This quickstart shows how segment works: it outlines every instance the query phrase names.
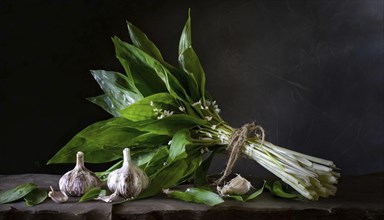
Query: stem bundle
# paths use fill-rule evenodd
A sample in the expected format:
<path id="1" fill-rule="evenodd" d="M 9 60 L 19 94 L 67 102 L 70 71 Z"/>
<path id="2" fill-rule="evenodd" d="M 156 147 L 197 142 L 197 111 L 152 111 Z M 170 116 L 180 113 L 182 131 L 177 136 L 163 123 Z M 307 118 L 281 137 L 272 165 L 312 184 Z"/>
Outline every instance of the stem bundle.
<path id="1" fill-rule="evenodd" d="M 326 198 L 336 193 L 337 189 L 335 185 L 338 181 L 340 174 L 335 171 L 336 167 L 332 161 L 327 160 L 307 155 L 280 147 L 256 137 L 257 138 L 249 138 L 244 144 L 242 151 L 245 155 L 258 163 L 289 185 L 306 198 L 312 200 L 316 200 L 320 197 Z M 228 130 L 229 126 L 228 125 L 223 129 L 218 128 L 218 132 L 221 136 L 220 138 L 224 144 L 228 144 L 227 142 L 230 138 L 231 134 Z"/>

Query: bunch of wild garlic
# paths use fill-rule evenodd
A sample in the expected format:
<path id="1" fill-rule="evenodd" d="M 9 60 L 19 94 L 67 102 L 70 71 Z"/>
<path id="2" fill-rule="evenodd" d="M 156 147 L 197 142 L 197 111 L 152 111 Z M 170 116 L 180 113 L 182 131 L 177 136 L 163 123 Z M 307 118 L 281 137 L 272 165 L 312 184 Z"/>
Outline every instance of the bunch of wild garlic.
<path id="1" fill-rule="evenodd" d="M 306 198 L 313 200 L 335 194 L 337 181 L 339 174 L 335 171 L 335 165 L 330 161 L 306 155 L 276 146 L 264 140 L 264 130 L 259 126 L 249 124 L 240 129 L 234 129 L 220 117 L 218 105 L 205 91 L 205 73 L 191 44 L 191 20 L 189 16 L 181 35 L 178 57 L 179 67 L 174 67 L 165 61 L 157 47 L 149 40 L 145 34 L 129 22 L 128 29 L 132 44 L 123 41 L 116 37 L 112 38 L 116 52 L 116 56 L 125 70 L 125 74 L 112 71 L 95 70 L 91 73 L 105 93 L 88 99 L 92 102 L 100 106 L 115 117 L 92 124 L 73 137 L 48 163 L 63 163 L 72 162 L 73 155 L 80 150 L 87 155 L 86 162 L 101 163 L 116 161 L 115 165 L 103 172 L 97 173 L 102 180 L 106 180 L 108 174 L 122 165 L 121 150 L 129 147 L 133 162 L 147 173 L 150 182 L 148 187 L 137 198 L 141 198 L 151 196 L 187 181 L 194 181 L 197 188 L 185 193 L 190 202 L 194 196 L 191 192 L 201 195 L 212 195 L 199 189 L 207 184 L 207 171 L 212 158 L 216 153 L 226 150 L 229 144 L 231 155 L 229 164 L 224 175 L 217 184 L 224 180 L 239 155 L 236 151 L 244 154 L 254 160 L 277 176 Z M 221 200 L 214 199 L 213 204 Z"/>

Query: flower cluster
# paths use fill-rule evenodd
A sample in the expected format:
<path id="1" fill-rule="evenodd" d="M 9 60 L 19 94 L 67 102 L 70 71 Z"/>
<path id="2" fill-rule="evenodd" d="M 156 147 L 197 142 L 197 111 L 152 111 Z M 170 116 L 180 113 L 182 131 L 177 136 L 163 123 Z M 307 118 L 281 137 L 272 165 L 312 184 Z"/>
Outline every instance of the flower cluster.
<path id="1" fill-rule="evenodd" d="M 199 107 L 203 110 L 208 110 L 210 106 L 211 108 L 212 106 L 212 108 L 216 113 L 220 113 L 221 110 L 217 107 L 219 106 L 217 105 L 215 100 L 213 101 L 206 100 L 203 102 L 200 98 L 200 100 L 192 104 L 192 106 L 201 106 Z"/>
<path id="2" fill-rule="evenodd" d="M 153 110 L 155 114 L 157 117 L 157 119 L 160 119 L 173 115 L 174 112 L 173 111 L 165 110 L 157 108 L 154 108 Z M 150 106 L 155 107 L 155 105 L 153 101 L 151 101 L 150 104 Z"/>
<path id="3" fill-rule="evenodd" d="M 220 113 L 220 111 L 221 111 L 216 103 L 216 100 L 212 101 L 212 102 L 208 100 L 206 100 L 205 103 L 206 106 L 212 106 L 212 108 L 213 108 L 215 112 Z"/>

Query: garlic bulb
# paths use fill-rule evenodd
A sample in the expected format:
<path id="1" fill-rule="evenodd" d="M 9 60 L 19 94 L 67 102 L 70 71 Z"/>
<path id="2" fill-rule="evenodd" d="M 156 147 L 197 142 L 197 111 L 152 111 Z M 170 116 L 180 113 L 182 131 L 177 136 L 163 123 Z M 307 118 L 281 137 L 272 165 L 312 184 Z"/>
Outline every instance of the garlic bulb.
<path id="1" fill-rule="evenodd" d="M 77 196 L 77 197 L 81 196 L 90 189 L 94 187 L 101 187 L 101 182 L 99 178 L 95 174 L 89 170 L 84 166 L 84 156 L 83 152 L 79 152 L 75 155 L 77 156 L 77 160 L 75 168 L 73 170 L 69 171 L 62 176 L 59 181 L 59 186 L 61 191 L 70 196 Z"/>
<path id="2" fill-rule="evenodd" d="M 250 182 L 238 174 L 235 178 L 232 179 L 226 184 L 221 188 L 218 186 L 217 185 L 217 189 L 220 195 L 227 195 L 229 194 L 242 195 L 246 194 L 250 189 L 252 186 Z"/>
<path id="3" fill-rule="evenodd" d="M 149 179 L 145 172 L 131 162 L 130 149 L 126 147 L 123 151 L 123 164 L 121 168 L 114 171 L 109 174 L 107 183 L 108 187 L 111 192 L 116 192 L 125 198 L 135 197 L 141 193 L 144 189 L 146 189 L 149 183 Z"/>

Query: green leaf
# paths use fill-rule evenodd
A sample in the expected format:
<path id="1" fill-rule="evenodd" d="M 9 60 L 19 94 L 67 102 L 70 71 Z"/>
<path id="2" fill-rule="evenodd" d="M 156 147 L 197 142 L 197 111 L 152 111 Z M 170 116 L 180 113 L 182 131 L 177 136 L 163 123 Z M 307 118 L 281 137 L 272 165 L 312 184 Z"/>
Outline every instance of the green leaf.
<path id="1" fill-rule="evenodd" d="M 126 147 L 132 145 L 135 138 L 145 133 L 137 130 L 128 125 L 129 121 L 123 118 L 113 118 L 106 120 L 97 122 L 87 127 L 74 136 L 67 144 L 48 161 L 48 164 L 53 163 L 74 163 L 76 158 L 75 156 L 78 151 L 82 151 L 85 155 L 85 161 L 92 163 L 99 163 L 112 161 L 122 157 L 122 150 Z M 132 155 L 134 155 L 135 151 L 132 151 Z"/>
<path id="2" fill-rule="evenodd" d="M 174 190 L 169 191 L 165 193 L 169 196 L 169 197 L 189 202 L 199 203 L 204 204 L 210 206 L 214 206 L 224 202 L 224 200 L 217 194 L 207 190 L 196 188 L 187 188 L 185 192 Z"/>
<path id="3" fill-rule="evenodd" d="M 36 184 L 32 183 L 24 183 L 26 184 L 19 185 L 12 189 L 5 191 L 0 194 L 0 204 L 3 204 L 13 202 L 22 198 L 28 194 L 29 193 L 38 188 Z"/>
<path id="4" fill-rule="evenodd" d="M 223 197 L 233 199 L 237 201 L 244 202 L 245 202 L 245 198 L 243 196 L 237 195 L 226 195 Z"/>
<path id="5" fill-rule="evenodd" d="M 169 160 L 170 151 L 166 145 L 157 151 L 153 156 L 144 169 L 146 173 L 150 176 L 150 185 L 146 191 L 139 197 L 142 198 L 150 196 L 159 193 L 162 189 L 171 187 L 179 184 L 192 177 L 196 169 L 200 166 L 202 161 L 202 157 L 200 151 L 192 149 L 189 152 L 188 157 L 184 158 L 178 157 L 173 160 Z"/>
<path id="6" fill-rule="evenodd" d="M 266 184 L 266 182 L 264 179 L 263 185 L 262 187 L 250 195 L 244 200 L 247 201 L 248 201 L 253 199 L 259 196 L 263 191 Z"/>
<path id="7" fill-rule="evenodd" d="M 181 180 L 180 178 L 179 184 L 180 184 L 186 181 L 191 180 L 194 176 L 194 174 L 201 164 L 202 162 L 202 156 L 200 152 L 200 148 L 194 152 L 194 154 L 190 153 L 189 152 L 189 156 L 186 159 L 188 166 L 188 168 L 183 178 Z"/>
<path id="8" fill-rule="evenodd" d="M 200 91 L 199 97 L 205 98 L 205 86 L 206 82 L 205 73 L 202 67 L 198 57 L 193 48 L 192 47 L 188 47 L 180 54 L 179 58 L 179 62 L 182 69 L 192 77 L 194 85 L 190 85 L 190 87 L 197 86 L 195 87 L 199 88 L 199 93 Z M 192 79 L 188 82 L 192 83 Z"/>
<path id="9" fill-rule="evenodd" d="M 150 184 L 146 190 L 141 194 L 137 197 L 140 198 L 144 198 L 155 195 L 156 194 L 162 191 L 162 189 L 166 188 L 170 188 L 177 185 L 181 179 L 185 176 L 185 173 L 187 173 L 188 165 L 186 161 L 182 160 L 179 160 L 175 162 L 167 165 L 160 169 L 154 174 L 150 176 Z"/>
<path id="10" fill-rule="evenodd" d="M 159 170 L 165 166 L 165 163 L 169 153 L 168 147 L 166 146 L 162 146 L 164 147 L 159 148 L 152 156 L 144 168 L 144 172 L 145 171 L 147 175 L 151 175 L 155 173 Z"/>
<path id="11" fill-rule="evenodd" d="M 187 145 L 191 144 L 193 143 L 189 140 L 190 136 L 188 129 L 182 129 L 174 134 L 170 148 L 168 162 L 171 162 L 175 160 L 182 159 L 186 158 L 188 156 L 185 149 Z"/>
<path id="12" fill-rule="evenodd" d="M 109 97 L 112 105 L 110 108 L 115 108 L 117 111 L 124 108 L 143 98 L 142 94 L 138 90 L 134 84 L 128 78 L 122 74 L 117 72 L 101 70 L 92 70 L 91 72 L 93 76 L 107 96 Z"/>
<path id="13" fill-rule="evenodd" d="M 284 191 L 280 182 L 281 181 L 274 181 L 272 186 L 271 186 L 268 184 L 265 185 L 265 189 L 266 188 L 270 191 L 272 195 L 279 197 L 291 199 L 292 198 L 297 198 L 301 195 L 297 194 L 289 193 Z"/>
<path id="14" fill-rule="evenodd" d="M 131 148 L 132 156 L 134 159 L 136 155 L 144 150 L 146 152 L 151 149 L 155 149 L 160 146 L 169 141 L 169 136 L 165 135 L 150 133 L 143 131 L 136 130 L 132 124 L 132 122 L 123 118 L 116 117 L 107 120 L 94 123 L 81 131 L 72 138 L 48 163 L 71 163 L 75 162 L 75 155 L 78 151 L 82 151 L 85 155 L 85 161 L 92 163 L 101 163 L 116 160 L 122 157 L 122 150 L 126 147 Z"/>
<path id="15" fill-rule="evenodd" d="M 153 133 L 144 133 L 133 138 L 125 144 L 128 146 L 132 146 L 131 149 L 133 148 L 132 156 L 135 157 L 136 151 L 136 147 L 142 148 L 145 147 L 149 147 L 154 149 L 164 144 L 169 142 L 170 138 L 168 135 L 165 135 Z"/>
<path id="16" fill-rule="evenodd" d="M 187 48 L 191 47 L 192 42 L 191 35 L 191 23 L 190 8 L 188 12 L 188 17 L 185 25 L 182 32 L 179 43 L 179 57 Z"/>
<path id="17" fill-rule="evenodd" d="M 132 158 L 133 163 L 142 168 L 148 164 L 152 159 L 157 152 L 158 151 L 151 151 L 147 153 L 144 153 L 139 155 L 134 158 Z"/>
<path id="18" fill-rule="evenodd" d="M 87 201 L 92 200 L 97 197 L 100 196 L 105 196 L 106 194 L 106 190 L 98 188 L 99 187 L 94 187 L 90 189 L 80 198 L 81 199 L 77 202 L 83 202 Z"/>
<path id="19" fill-rule="evenodd" d="M 203 125 L 207 123 L 205 120 L 200 119 L 184 114 L 174 114 L 167 117 L 161 119 L 149 120 L 138 121 L 129 123 L 129 126 L 138 129 L 138 130 L 160 135 L 167 135 L 172 136 L 178 131 L 182 129 L 188 129 L 199 125 Z"/>
<path id="20" fill-rule="evenodd" d="M 179 183 L 189 180 L 193 178 L 196 171 L 200 166 L 202 162 L 202 155 L 201 151 L 202 147 L 196 142 L 194 142 L 192 138 L 190 138 L 189 132 L 187 129 L 183 129 L 175 134 L 173 138 L 172 143 L 170 147 L 170 151 L 169 156 L 166 163 L 171 163 L 178 160 L 183 160 L 187 162 L 188 168 L 182 179 L 180 179 Z"/>
<path id="21" fill-rule="evenodd" d="M 36 188 L 25 196 L 24 197 L 25 202 L 26 200 L 26 205 L 29 206 L 33 206 L 41 203 L 45 201 L 48 195 L 47 191 L 43 189 L 39 188 Z"/>
<path id="22" fill-rule="evenodd" d="M 116 52 L 117 57 L 124 68 L 128 76 L 134 83 L 136 87 L 141 93 L 145 97 L 149 95 L 168 91 L 164 83 L 158 76 L 156 72 L 152 67 L 151 61 L 156 60 L 150 56 L 136 47 L 120 40 L 118 37 L 113 37 L 112 40 L 114 44 Z M 148 57 L 149 61 L 146 60 Z"/>
<path id="23" fill-rule="evenodd" d="M 203 97 L 204 100 L 205 86 L 205 75 L 198 59 L 192 48 L 191 29 L 191 24 L 190 9 L 188 12 L 188 18 L 182 32 L 179 43 L 179 63 L 181 67 L 188 76 L 186 81 L 189 93 L 195 102 L 196 101 Z M 189 66 L 190 64 L 199 65 L 195 67 Z M 192 59 L 191 62 L 187 60 Z"/>
<path id="24" fill-rule="evenodd" d="M 167 68 L 180 82 L 183 85 L 188 80 L 187 77 L 181 75 L 184 74 L 164 60 L 159 50 L 151 40 L 138 28 L 129 22 L 127 22 L 128 29 L 131 40 L 133 44 L 134 45 L 149 55 L 154 58 Z"/>
<path id="25" fill-rule="evenodd" d="M 133 44 L 154 58 L 161 62 L 164 61 L 162 56 L 159 50 L 151 40 L 149 40 L 147 36 L 138 28 L 129 22 L 127 20 L 127 24 L 130 37 Z"/>
<path id="26" fill-rule="evenodd" d="M 177 103 L 173 96 L 168 93 L 158 93 L 153 95 L 144 98 L 125 108 L 120 111 L 121 116 L 129 120 L 136 121 L 151 119 L 156 119 L 157 117 L 154 110 L 159 109 L 171 111 L 177 111 L 178 107 Z"/>
<path id="27" fill-rule="evenodd" d="M 104 94 L 101 95 L 93 97 L 91 97 L 85 98 L 89 101 L 101 107 L 107 112 L 116 117 L 120 115 L 117 108 L 114 105 L 111 99 L 108 95 Z"/>
<path id="28" fill-rule="evenodd" d="M 194 184 L 199 188 L 204 188 L 202 189 L 210 190 L 210 189 L 207 177 L 207 173 L 211 163 L 215 154 L 214 150 L 213 152 L 211 152 L 209 156 L 202 162 L 201 166 L 198 167 L 195 172 Z"/>
<path id="29" fill-rule="evenodd" d="M 114 36 L 113 40 L 115 44 L 116 49 L 118 58 L 126 60 L 126 65 L 128 64 L 131 70 L 132 76 L 137 77 L 134 80 L 137 87 L 145 97 L 146 96 L 157 93 L 164 92 L 163 87 L 156 90 L 152 89 L 160 85 L 164 85 L 169 93 L 176 98 L 182 101 L 186 101 L 190 102 L 190 98 L 184 88 L 180 83 L 175 76 L 172 75 L 170 71 L 154 58 L 150 56 L 146 53 L 138 48 L 132 45 L 122 41 L 118 38 Z M 134 74 L 140 74 L 141 78 L 138 77 Z M 143 91 L 147 92 L 145 95 Z M 143 85 L 143 88 L 139 88 Z M 146 90 L 150 90 L 149 92 Z"/>

